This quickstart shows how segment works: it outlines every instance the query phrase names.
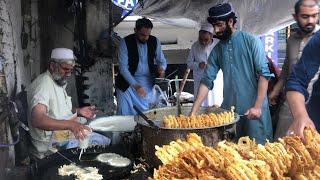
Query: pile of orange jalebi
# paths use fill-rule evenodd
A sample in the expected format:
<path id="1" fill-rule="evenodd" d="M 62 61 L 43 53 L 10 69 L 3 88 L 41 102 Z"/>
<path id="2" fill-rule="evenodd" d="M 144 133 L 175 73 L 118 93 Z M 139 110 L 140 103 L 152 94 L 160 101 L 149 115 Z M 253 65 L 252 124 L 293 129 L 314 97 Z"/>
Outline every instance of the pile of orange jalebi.
<path id="1" fill-rule="evenodd" d="M 160 147 L 156 145 L 156 155 L 160 160 L 164 164 L 154 171 L 154 179 L 159 180 L 186 179 L 201 179 L 205 180 L 216 179 L 223 179 L 242 180 L 247 179 L 256 180 L 279 179 L 320 179 L 320 136 L 316 131 L 306 128 L 304 132 L 305 140 L 304 144 L 299 136 L 287 136 L 278 140 L 278 142 L 271 143 L 267 142 L 264 146 L 256 143 L 247 137 L 240 138 L 237 144 L 225 141 L 219 142 L 215 148 L 208 147 L 203 144 L 201 139 L 197 134 L 191 133 L 187 136 L 186 141 L 178 140 L 170 142 L 170 144 Z"/>
<path id="2" fill-rule="evenodd" d="M 169 116 L 165 116 L 161 124 L 161 127 L 170 128 L 201 128 L 217 126 L 225 124 L 227 124 L 234 121 L 235 119 L 234 107 L 231 107 L 231 111 L 226 111 L 219 113 L 211 113 L 198 115 L 186 116 L 182 115 L 178 116 L 174 116 L 170 115 Z"/>

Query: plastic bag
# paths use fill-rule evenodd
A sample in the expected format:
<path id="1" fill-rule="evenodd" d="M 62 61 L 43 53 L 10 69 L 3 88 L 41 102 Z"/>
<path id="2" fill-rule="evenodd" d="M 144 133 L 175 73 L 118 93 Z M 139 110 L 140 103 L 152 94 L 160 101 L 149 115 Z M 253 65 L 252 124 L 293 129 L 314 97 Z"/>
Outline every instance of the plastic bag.
<path id="1" fill-rule="evenodd" d="M 154 108 L 158 108 L 165 107 L 169 105 L 168 98 L 166 94 L 166 93 L 163 92 L 159 86 L 160 85 L 154 85 L 150 94 L 148 94 L 149 107 L 150 109 Z"/>

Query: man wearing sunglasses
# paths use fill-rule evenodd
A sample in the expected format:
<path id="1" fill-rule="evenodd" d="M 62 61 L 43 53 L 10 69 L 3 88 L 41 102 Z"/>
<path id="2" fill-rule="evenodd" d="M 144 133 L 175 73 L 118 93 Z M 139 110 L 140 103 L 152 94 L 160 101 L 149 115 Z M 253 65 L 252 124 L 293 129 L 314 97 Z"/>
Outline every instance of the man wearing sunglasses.
<path id="1" fill-rule="evenodd" d="M 30 128 L 30 132 L 32 145 L 30 149 L 31 154 L 40 159 L 49 154 L 49 148 L 53 138 L 53 133 L 64 132 L 58 130 L 68 130 L 66 132 L 72 132 L 77 139 L 82 139 L 88 136 L 86 132 L 90 131 L 90 128 L 78 122 L 77 121 L 77 114 L 89 119 L 93 118 L 94 114 L 93 109 L 89 106 L 81 108 L 72 108 L 71 98 L 67 93 L 65 89 L 67 85 L 67 80 L 72 74 L 75 64 L 75 58 L 72 50 L 65 48 L 57 48 L 52 50 L 51 57 L 48 66 L 48 70 L 44 73 L 38 76 L 31 84 L 27 91 L 29 111 L 29 117 L 28 124 Z"/>

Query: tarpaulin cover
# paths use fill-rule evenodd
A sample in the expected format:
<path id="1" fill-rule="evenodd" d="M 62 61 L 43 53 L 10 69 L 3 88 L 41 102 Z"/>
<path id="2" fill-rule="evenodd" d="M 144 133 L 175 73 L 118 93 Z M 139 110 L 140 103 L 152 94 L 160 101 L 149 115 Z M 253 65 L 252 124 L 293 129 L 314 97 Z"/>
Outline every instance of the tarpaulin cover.
<path id="1" fill-rule="evenodd" d="M 283 28 L 293 23 L 292 13 L 294 12 L 294 5 L 297 0 L 223 0 L 144 0 L 142 4 L 139 3 L 134 10 L 134 14 L 156 19 L 164 23 L 178 26 L 189 27 L 198 27 L 201 22 L 205 20 L 208 15 L 208 9 L 217 4 L 225 2 L 229 2 L 232 6 L 238 18 L 237 28 L 244 31 L 259 35 L 265 34 L 269 32 L 273 32 Z"/>

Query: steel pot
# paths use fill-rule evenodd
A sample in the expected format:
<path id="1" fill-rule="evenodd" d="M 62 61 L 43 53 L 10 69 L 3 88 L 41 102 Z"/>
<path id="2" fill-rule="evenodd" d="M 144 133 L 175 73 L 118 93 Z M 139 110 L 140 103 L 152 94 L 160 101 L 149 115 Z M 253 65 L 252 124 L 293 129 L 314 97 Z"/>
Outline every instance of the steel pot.
<path id="1" fill-rule="evenodd" d="M 166 128 L 161 128 L 157 130 L 146 123 L 141 117 L 137 116 L 135 117 L 139 127 L 141 135 L 142 156 L 144 157 L 149 165 L 153 167 L 160 165 L 160 161 L 155 155 L 155 145 L 161 146 L 168 144 L 172 141 L 179 139 L 184 140 L 189 133 L 195 133 L 199 135 L 202 139 L 203 143 L 207 146 L 213 147 L 220 141 L 225 140 L 229 140 L 233 141 L 236 136 L 236 122 L 240 119 L 237 114 L 234 121 L 230 123 L 219 126 L 203 128 L 178 129 Z M 177 114 L 177 107 L 166 107 L 164 108 L 154 109 L 143 113 L 151 120 L 154 120 L 159 125 L 164 116 L 169 115 L 173 115 Z M 213 112 L 217 113 L 226 111 L 220 108 L 213 108 L 204 108 L 200 109 L 200 113 Z M 182 106 L 181 109 L 183 115 L 187 115 L 190 113 L 192 106 Z"/>

